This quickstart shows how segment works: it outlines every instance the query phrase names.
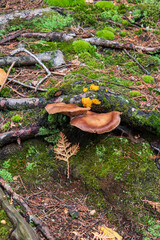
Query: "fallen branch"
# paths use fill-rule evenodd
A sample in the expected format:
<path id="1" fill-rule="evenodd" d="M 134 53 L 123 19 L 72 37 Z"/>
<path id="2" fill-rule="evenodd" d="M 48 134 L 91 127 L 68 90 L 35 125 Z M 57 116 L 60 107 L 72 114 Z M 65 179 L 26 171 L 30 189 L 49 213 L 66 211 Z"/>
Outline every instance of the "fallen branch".
<path id="1" fill-rule="evenodd" d="M 132 55 L 131 56 L 125 48 L 124 51 L 129 57 L 133 59 L 133 61 L 137 63 L 137 64 L 147 75 L 151 75 L 150 72 L 143 67 Z"/>
<path id="2" fill-rule="evenodd" d="M 73 34 L 69 34 L 61 32 L 55 31 L 57 32 L 41 33 L 31 33 L 33 32 L 26 33 L 22 33 L 21 35 L 22 37 L 31 38 L 35 38 L 42 39 L 40 38 L 49 39 L 49 41 L 60 42 L 64 41 L 68 42 L 72 40 L 73 40 L 74 36 L 73 38 Z"/>
<path id="3" fill-rule="evenodd" d="M 35 90 L 36 92 L 37 90 L 39 85 L 47 78 L 51 75 L 51 73 L 47 67 L 38 59 L 40 58 L 38 58 L 33 54 L 29 51 L 23 47 L 18 47 L 20 48 L 13 50 L 11 53 L 10 51 L 10 55 L 14 55 L 20 52 L 25 52 L 32 57 L 44 68 L 47 73 L 47 75 L 39 81 L 40 82 L 36 85 Z"/>
<path id="4" fill-rule="evenodd" d="M 6 144 L 16 141 L 23 140 L 30 138 L 35 137 L 36 134 L 38 134 L 40 127 L 41 126 L 35 124 L 29 127 L 23 128 L 19 130 L 13 131 L 2 133 L 0 135 L 0 147 L 1 147 Z"/>
<path id="5" fill-rule="evenodd" d="M 25 212 L 26 210 L 26 215 L 28 215 L 29 221 L 32 221 L 38 229 L 43 235 L 47 240 L 54 240 L 55 238 L 51 236 L 50 232 L 47 226 L 39 219 L 34 215 L 32 211 L 26 203 L 21 196 L 14 192 L 12 188 L 3 180 L 5 179 L 0 178 L 0 186 L 4 188 L 7 192 L 9 194 L 11 194 L 12 198 L 18 202 L 23 208 L 24 206 Z M 24 238 L 20 238 L 26 240 L 30 240 L 32 239 Z M 35 240 L 38 238 L 33 238 L 33 240 Z M 19 239 L 18 239 L 16 240 L 21 240 Z"/>
<path id="6" fill-rule="evenodd" d="M 24 87 L 29 88 L 35 90 L 35 87 L 33 86 L 28 85 L 24 83 L 18 81 L 14 79 L 9 79 L 11 83 L 12 82 L 15 83 Z M 37 90 L 39 90 L 37 91 L 47 92 L 47 89 L 38 88 Z M 8 85 L 8 84 L 9 83 L 5 84 Z M 0 103 L 0 105 L 1 105 L 1 104 Z"/>
<path id="7" fill-rule="evenodd" d="M 0 46 L 1 44 L 5 44 L 5 43 L 15 39 L 20 36 L 21 36 L 22 33 L 24 33 L 24 30 L 18 30 L 20 31 L 15 32 L 17 33 L 11 34 L 7 37 L 1 40 L 0 41 Z"/>
<path id="8" fill-rule="evenodd" d="M 47 103 L 46 99 L 44 98 L 25 98 L 21 99 L 5 98 L 0 97 L 0 109 L 18 110 L 27 109 L 29 109 L 37 107 L 44 107 Z"/>
<path id="9" fill-rule="evenodd" d="M 15 63 L 16 61 L 15 66 L 24 66 L 33 65 L 37 63 L 37 60 L 31 56 L 23 55 L 19 56 L 10 56 L 0 57 L 0 66 L 6 66 L 11 65 L 14 61 Z M 55 53 L 55 51 L 48 51 L 46 52 L 33 55 L 41 61 L 46 62 L 52 61 L 54 57 Z"/>
<path id="10" fill-rule="evenodd" d="M 156 47 L 145 47 L 137 45 L 135 45 L 131 43 L 121 43 L 114 41 L 106 40 L 102 38 L 85 38 L 87 39 L 82 39 L 88 42 L 93 45 L 105 47 L 110 48 L 124 49 L 131 50 L 140 50 L 147 53 L 152 52 L 159 52 L 160 50 L 160 46 Z"/>
<path id="11" fill-rule="evenodd" d="M 2 207 L 5 211 L 8 216 L 14 227 L 14 229 L 11 234 L 9 239 L 12 240 L 19 240 L 23 239 L 28 240 L 37 240 L 39 239 L 37 235 L 33 229 L 32 228 L 18 212 L 14 207 L 13 205 L 8 202 L 7 197 L 1 187 L 0 188 L 0 202 Z M 2 179 L 0 179 L 1 182 L 4 182 L 4 180 Z M 6 184 L 5 182 L 4 186 Z M 1 184 L 0 184 L 1 186 L 3 185 Z"/>

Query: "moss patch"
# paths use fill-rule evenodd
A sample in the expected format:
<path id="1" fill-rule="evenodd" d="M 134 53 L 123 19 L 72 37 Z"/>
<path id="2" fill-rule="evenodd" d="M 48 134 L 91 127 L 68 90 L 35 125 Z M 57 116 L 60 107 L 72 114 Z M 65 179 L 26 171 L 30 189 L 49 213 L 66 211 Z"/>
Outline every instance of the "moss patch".
<path id="1" fill-rule="evenodd" d="M 1 222 L 0 225 L 0 236 L 1 240 L 5 240 L 10 238 L 9 237 L 12 227 L 12 225 L 7 216 L 4 210 L 0 207 L 0 223 L 3 219 L 4 221 L 5 219 L 6 223 L 4 226 Z"/>

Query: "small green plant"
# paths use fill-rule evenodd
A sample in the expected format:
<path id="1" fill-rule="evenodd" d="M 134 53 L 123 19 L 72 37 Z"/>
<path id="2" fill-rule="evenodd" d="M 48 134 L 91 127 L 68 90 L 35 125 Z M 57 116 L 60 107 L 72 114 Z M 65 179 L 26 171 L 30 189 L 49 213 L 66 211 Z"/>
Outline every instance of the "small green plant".
<path id="1" fill-rule="evenodd" d="M 107 40 L 113 40 L 115 36 L 113 32 L 106 30 L 101 30 L 103 31 L 98 31 L 96 34 L 97 37 L 103 38 Z"/>
<path id="2" fill-rule="evenodd" d="M 142 75 L 142 80 L 146 83 L 154 83 L 154 78 L 152 76 L 148 75 L 144 75 L 143 77 Z"/>
<path id="3" fill-rule="evenodd" d="M 122 37 L 124 37 L 128 34 L 127 33 L 123 31 L 123 32 L 120 33 L 121 38 Z"/>
<path id="4" fill-rule="evenodd" d="M 129 94 L 130 97 L 136 97 L 141 95 L 142 94 L 138 91 L 130 91 Z"/>
<path id="5" fill-rule="evenodd" d="M 2 166 L 2 169 L 0 171 L 0 176 L 6 181 L 12 182 L 10 181 L 14 180 L 12 179 L 12 175 L 8 170 L 10 166 L 10 160 L 8 160 L 4 162 Z"/>
<path id="6" fill-rule="evenodd" d="M 3 130 L 8 130 L 10 127 L 11 122 L 9 121 L 2 126 Z"/>
<path id="7" fill-rule="evenodd" d="M 34 28 L 35 26 L 38 31 L 38 29 L 41 30 L 46 31 L 61 30 L 65 28 L 66 26 L 70 26 L 73 23 L 74 19 L 69 14 L 65 16 L 60 15 L 59 13 L 54 12 L 50 14 L 44 14 L 44 16 L 40 18 L 36 18 L 33 20 L 32 21 L 32 29 L 34 25 Z"/>
<path id="8" fill-rule="evenodd" d="M 99 146 L 96 146 L 96 155 L 100 158 L 98 160 L 99 162 L 103 162 L 104 160 L 104 158 L 103 157 L 106 150 L 105 146 L 103 145 Z"/>
<path id="9" fill-rule="evenodd" d="M 34 146 L 30 146 L 26 155 L 27 158 L 30 158 L 39 153 Z"/>
<path id="10" fill-rule="evenodd" d="M 23 120 L 23 118 L 18 114 L 16 115 L 11 118 L 12 121 L 17 123 Z"/>
<path id="11" fill-rule="evenodd" d="M 27 164 L 26 169 L 27 171 L 31 171 L 35 169 L 37 167 L 37 163 L 34 162 L 32 163 Z"/>
<path id="12" fill-rule="evenodd" d="M 96 3 L 95 6 L 103 9 L 110 9 L 114 8 L 114 4 L 112 2 L 106 1 L 100 1 Z"/>
<path id="13" fill-rule="evenodd" d="M 50 6 L 54 6 L 67 7 L 71 7 L 79 5 L 85 5 L 85 0 L 62 0 L 64 1 L 60 0 L 45 0 L 46 3 Z"/>
<path id="14" fill-rule="evenodd" d="M 91 44 L 83 40 L 76 40 L 78 41 L 74 41 L 73 44 L 73 48 L 76 53 L 78 53 L 91 52 L 89 53 L 95 52 L 93 45 L 92 47 Z"/>

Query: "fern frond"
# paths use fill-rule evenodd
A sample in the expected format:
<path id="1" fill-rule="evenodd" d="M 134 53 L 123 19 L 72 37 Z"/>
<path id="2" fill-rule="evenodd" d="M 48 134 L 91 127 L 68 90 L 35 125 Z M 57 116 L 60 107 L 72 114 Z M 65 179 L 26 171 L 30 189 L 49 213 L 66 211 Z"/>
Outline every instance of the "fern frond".
<path id="1" fill-rule="evenodd" d="M 60 137 L 58 140 L 58 142 L 56 146 L 56 148 L 54 148 L 54 150 L 56 154 L 56 158 L 57 160 L 61 160 L 67 162 L 67 178 L 69 178 L 69 158 L 77 153 L 79 149 L 79 144 L 73 145 L 71 147 L 71 143 L 68 140 L 66 136 L 61 132 L 59 135 Z"/>

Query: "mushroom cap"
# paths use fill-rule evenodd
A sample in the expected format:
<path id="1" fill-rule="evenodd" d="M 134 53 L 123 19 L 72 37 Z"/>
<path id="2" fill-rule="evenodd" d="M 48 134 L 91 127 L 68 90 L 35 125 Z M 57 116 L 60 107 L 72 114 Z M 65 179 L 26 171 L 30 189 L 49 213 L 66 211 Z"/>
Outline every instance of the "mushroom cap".
<path id="1" fill-rule="evenodd" d="M 108 113 L 96 113 L 89 111 L 85 114 L 87 115 L 79 116 L 75 117 L 71 119 L 70 123 L 71 125 L 81 129 L 81 130 L 92 133 L 96 133 L 100 134 L 112 131 L 114 129 L 120 124 L 120 116 L 122 113 L 117 111 L 113 111 Z"/>
<path id="2" fill-rule="evenodd" d="M 89 107 L 87 108 L 80 107 L 75 104 L 69 103 L 71 104 L 62 103 L 64 102 L 60 102 L 58 103 L 48 104 L 45 108 L 48 113 L 50 114 L 61 113 L 70 117 L 73 117 L 79 115 L 84 114 L 89 110 L 91 109 Z"/>

